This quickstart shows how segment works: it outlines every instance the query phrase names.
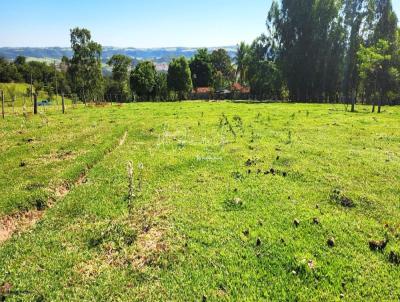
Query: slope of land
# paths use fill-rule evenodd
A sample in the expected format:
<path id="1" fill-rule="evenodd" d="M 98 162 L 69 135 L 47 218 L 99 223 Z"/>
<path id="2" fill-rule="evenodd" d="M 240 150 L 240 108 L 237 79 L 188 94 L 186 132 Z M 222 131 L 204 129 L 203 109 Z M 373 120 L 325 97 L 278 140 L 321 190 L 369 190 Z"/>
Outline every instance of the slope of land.
<path id="1" fill-rule="evenodd" d="M 0 244 L 0 296 L 13 301 L 47 300 L 52 301 L 120 300 L 147 301 L 169 300 L 173 301 L 260 300 L 288 301 L 299 300 L 393 301 L 400 299 L 400 199 L 400 170 L 399 108 L 387 107 L 381 115 L 371 114 L 369 108 L 360 106 L 357 113 L 345 112 L 343 105 L 255 104 L 185 102 L 179 103 L 138 104 L 70 109 L 65 116 L 53 110 L 36 117 L 9 116 L 0 122 L 0 149 L 3 159 L 0 163 L 0 218 L 38 208 L 34 200 L 41 200 L 43 216 L 28 229 L 16 230 L 12 237 Z M 47 202 L 60 184 L 67 184 L 68 190 L 50 206 Z M 134 195 L 129 195 L 127 163 L 133 161 Z M 84 171 L 85 181 L 75 182 Z M 129 212 L 129 199 L 133 203 Z"/>

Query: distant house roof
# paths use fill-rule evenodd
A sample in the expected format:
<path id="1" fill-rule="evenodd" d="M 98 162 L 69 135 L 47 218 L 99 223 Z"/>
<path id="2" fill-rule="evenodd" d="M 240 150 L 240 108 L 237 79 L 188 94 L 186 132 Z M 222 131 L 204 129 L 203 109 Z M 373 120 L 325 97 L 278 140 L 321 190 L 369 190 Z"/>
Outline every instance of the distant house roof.
<path id="1" fill-rule="evenodd" d="M 239 83 L 234 83 L 232 86 L 232 90 L 235 91 L 243 93 L 250 93 L 250 88 L 242 85 Z"/>
<path id="2" fill-rule="evenodd" d="M 193 91 L 193 93 L 202 94 L 210 93 L 212 92 L 210 87 L 197 87 L 199 88 L 195 88 Z"/>

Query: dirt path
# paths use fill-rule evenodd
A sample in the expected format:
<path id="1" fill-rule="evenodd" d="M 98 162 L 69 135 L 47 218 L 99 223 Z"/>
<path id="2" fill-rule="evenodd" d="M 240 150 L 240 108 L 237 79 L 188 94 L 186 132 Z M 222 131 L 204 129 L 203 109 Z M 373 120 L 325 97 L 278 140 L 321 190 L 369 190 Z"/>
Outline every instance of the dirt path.
<path id="1" fill-rule="evenodd" d="M 55 203 L 63 199 L 72 189 L 81 185 L 86 182 L 86 177 L 88 173 L 93 167 L 92 165 L 89 169 L 89 166 L 75 181 L 72 185 L 62 184 L 55 188 L 51 189 L 52 195 L 51 193 L 47 203 L 47 207 L 43 209 L 35 209 L 6 216 L 0 218 L 0 244 L 6 241 L 11 238 L 14 234 L 18 233 L 22 233 L 28 230 L 32 227 L 42 218 L 46 211 L 48 209 L 54 206 Z M 119 140 L 117 145 L 112 149 L 107 151 L 104 155 L 105 156 L 111 153 L 115 150 L 120 146 L 124 145 L 127 137 L 127 130 Z"/>

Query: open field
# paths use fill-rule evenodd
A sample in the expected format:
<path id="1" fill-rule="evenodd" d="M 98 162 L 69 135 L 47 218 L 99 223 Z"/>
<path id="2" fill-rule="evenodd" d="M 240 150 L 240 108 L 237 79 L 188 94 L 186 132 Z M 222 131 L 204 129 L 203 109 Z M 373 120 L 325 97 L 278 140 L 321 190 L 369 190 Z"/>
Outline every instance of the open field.
<path id="1" fill-rule="evenodd" d="M 22 106 L 26 106 L 27 111 L 33 111 L 33 102 L 30 97 L 30 85 L 25 83 L 0 83 L 0 90 L 4 91 L 5 99 L 5 110 L 7 115 L 13 113 L 12 102 L 12 96 L 15 95 L 14 112 L 22 112 Z M 61 107 L 61 95 L 58 95 L 58 99 L 54 94 L 52 101 L 53 107 Z M 48 95 L 45 91 L 41 91 L 38 95 L 38 102 L 44 100 L 49 99 Z M 72 105 L 72 100 L 65 96 L 65 105 Z M 44 111 L 49 108 L 39 108 Z"/>
<path id="2" fill-rule="evenodd" d="M 303 301 L 395 301 L 400 299 L 400 108 L 386 106 L 382 115 L 371 114 L 369 107 L 358 106 L 356 113 L 345 112 L 343 105 L 277 104 L 251 104 L 185 102 L 181 103 L 150 103 L 71 109 L 65 115 L 52 111 L 36 116 L 10 116 L 0 122 L 0 222 L 15 220 L 15 225 L 8 235 L 13 237 L 0 243 L 0 300 L 13 301 L 240 301 L 246 300 Z M 135 192 L 130 215 L 128 208 L 128 180 L 127 163 L 133 161 L 135 180 L 142 179 L 141 190 Z M 24 226 L 17 221 L 24 214 Z M 28 212 L 37 223 L 32 226 Z"/>

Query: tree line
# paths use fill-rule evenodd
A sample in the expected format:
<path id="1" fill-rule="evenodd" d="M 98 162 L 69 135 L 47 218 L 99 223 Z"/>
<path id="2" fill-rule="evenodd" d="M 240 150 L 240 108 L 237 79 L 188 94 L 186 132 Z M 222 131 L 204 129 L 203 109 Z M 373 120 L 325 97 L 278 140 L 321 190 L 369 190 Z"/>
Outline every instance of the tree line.
<path id="1" fill-rule="evenodd" d="M 379 112 L 383 104 L 394 103 L 400 99 L 400 34 L 397 17 L 393 9 L 391 0 L 282 0 L 273 2 L 266 19 L 266 33 L 258 37 L 249 45 L 243 42 L 238 45 L 236 55 L 233 60 L 223 48 L 210 52 L 206 49 L 199 49 L 190 61 L 182 57 L 173 59 L 167 72 L 158 72 L 153 62 L 145 61 L 133 64 L 132 58 L 122 55 L 114 55 L 106 62 L 112 69 L 112 76 L 102 76 L 102 46 L 92 40 L 90 31 L 82 28 L 71 29 L 71 46 L 73 53 L 71 58 L 63 57 L 59 68 L 39 62 L 26 62 L 25 58 L 19 57 L 12 63 L 0 58 L 0 82 L 20 81 L 33 82 L 36 89 L 45 89 L 51 96 L 56 90 L 74 94 L 82 101 L 129 101 L 133 99 L 147 101 L 183 100 L 189 97 L 194 88 L 209 87 L 213 90 L 229 89 L 236 82 L 249 87 L 251 98 L 262 100 L 271 99 L 307 102 L 345 102 L 354 110 L 357 102 L 376 105 Z"/>
<path id="2" fill-rule="evenodd" d="M 73 54 L 71 58 L 63 57 L 60 65 L 56 68 L 55 64 L 47 64 L 43 62 L 27 62 L 25 57 L 17 57 L 13 62 L 9 62 L 4 59 L 0 59 L 0 82 L 21 82 L 32 83 L 35 91 L 45 90 L 50 97 L 59 92 L 77 97 L 81 102 L 96 101 L 114 101 L 125 102 L 133 100 L 151 101 L 183 100 L 189 97 L 193 89 L 200 87 L 212 87 L 216 90 L 230 87 L 235 80 L 235 72 L 232 60 L 227 51 L 223 49 L 218 49 L 209 54 L 207 49 L 199 49 L 197 54 L 191 60 L 181 57 L 173 59 L 169 65 L 167 73 L 157 71 L 154 63 L 150 61 L 144 61 L 138 62 L 127 56 L 120 54 L 114 55 L 105 62 L 112 70 L 111 76 L 104 76 L 102 70 L 102 46 L 92 40 L 90 31 L 84 28 L 73 28 L 70 33 Z"/>
<path id="3" fill-rule="evenodd" d="M 287 94 L 290 100 L 310 102 L 335 102 L 342 101 L 352 105 L 352 112 L 357 101 L 378 105 L 379 109 L 382 104 L 393 102 L 399 98 L 400 89 L 399 67 L 400 69 L 398 19 L 393 9 L 391 0 L 283 0 L 273 3 L 267 18 L 267 33 L 256 40 L 249 48 L 243 45 L 243 52 L 250 55 L 242 55 L 241 73 L 248 82 L 263 79 L 264 84 L 275 83 L 275 89 L 269 90 Z M 270 70 L 269 80 L 260 76 L 253 79 L 255 73 L 251 69 L 254 52 L 259 52 L 260 64 L 255 67 L 260 75 Z"/>

